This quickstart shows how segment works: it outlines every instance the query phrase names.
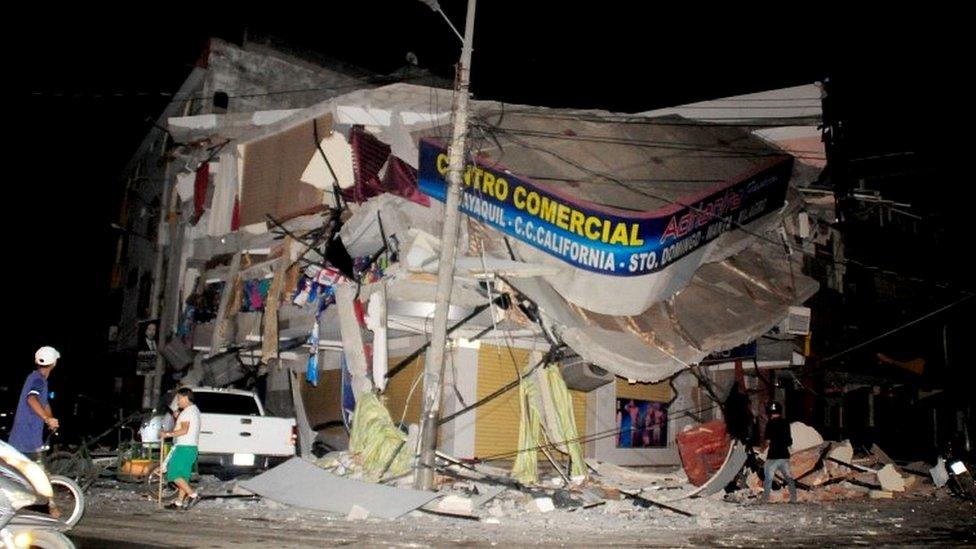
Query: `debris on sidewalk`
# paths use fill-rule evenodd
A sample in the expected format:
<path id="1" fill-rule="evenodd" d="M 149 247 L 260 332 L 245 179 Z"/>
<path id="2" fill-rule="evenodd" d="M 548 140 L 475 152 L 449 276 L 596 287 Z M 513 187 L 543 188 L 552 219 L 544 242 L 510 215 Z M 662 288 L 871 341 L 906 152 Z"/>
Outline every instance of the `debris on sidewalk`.
<path id="1" fill-rule="evenodd" d="M 798 445 L 795 437 L 790 460 L 790 468 L 798 488 L 797 499 L 801 502 L 820 502 L 869 497 L 873 499 L 890 499 L 898 497 L 929 498 L 947 477 L 944 465 L 940 464 L 930 470 L 931 479 L 921 477 L 923 464 L 913 464 L 903 472 L 882 449 L 875 445 L 856 458 L 853 445 L 847 440 L 839 442 L 822 441 L 822 437 L 814 429 L 796 422 L 791 427 L 794 437 L 799 433 L 802 439 Z M 762 468 L 760 464 L 744 471 L 738 482 L 738 488 L 726 495 L 727 500 L 741 503 L 759 498 L 763 491 Z M 773 483 L 774 491 L 769 499 L 773 502 L 785 501 L 788 497 L 781 478 L 777 477 Z"/>
<path id="2" fill-rule="evenodd" d="M 311 463 L 296 457 L 252 479 L 240 483 L 241 487 L 267 498 L 293 506 L 348 514 L 356 504 L 369 512 L 370 516 L 382 518 L 396 518 L 420 507 L 438 497 L 437 493 L 397 488 L 339 477 Z"/>

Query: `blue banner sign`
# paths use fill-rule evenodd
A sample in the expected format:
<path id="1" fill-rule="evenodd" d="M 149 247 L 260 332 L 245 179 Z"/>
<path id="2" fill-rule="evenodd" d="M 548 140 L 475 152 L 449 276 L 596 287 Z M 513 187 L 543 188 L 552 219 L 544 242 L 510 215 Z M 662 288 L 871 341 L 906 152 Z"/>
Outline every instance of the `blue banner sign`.
<path id="1" fill-rule="evenodd" d="M 461 211 L 501 231 L 581 269 L 613 276 L 639 276 L 659 271 L 724 233 L 781 207 L 792 170 L 792 156 L 779 156 L 736 179 L 719 184 L 701 193 L 652 212 L 635 212 L 595 204 L 574 198 L 556 189 L 517 176 L 497 165 L 467 164 L 463 170 Z M 419 185 L 422 192 L 440 201 L 445 201 L 448 160 L 446 149 L 425 138 L 420 147 Z"/>

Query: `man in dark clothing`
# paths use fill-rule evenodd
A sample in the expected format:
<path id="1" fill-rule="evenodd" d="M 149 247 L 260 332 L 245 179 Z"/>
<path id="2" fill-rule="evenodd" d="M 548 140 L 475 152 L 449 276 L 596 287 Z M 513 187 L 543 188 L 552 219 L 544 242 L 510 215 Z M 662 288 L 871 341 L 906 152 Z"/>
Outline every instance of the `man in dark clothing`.
<path id="1" fill-rule="evenodd" d="M 795 504 L 797 499 L 796 486 L 789 467 L 790 448 L 792 441 L 789 424 L 782 416 L 782 410 L 779 403 L 774 402 L 769 405 L 767 410 L 770 418 L 766 426 L 765 433 L 768 449 L 766 460 L 764 466 L 764 479 L 763 502 L 768 502 L 772 486 L 773 479 L 777 470 L 781 472 L 787 483 L 790 493 L 790 502 Z"/>
<path id="2" fill-rule="evenodd" d="M 12 446 L 32 459 L 38 457 L 43 445 L 43 430 L 45 425 L 53 431 L 59 428 L 59 421 L 54 417 L 48 401 L 48 387 L 47 380 L 60 357 L 59 352 L 51 346 L 40 347 L 35 354 L 35 371 L 28 376 L 22 389 L 8 443 Z"/>

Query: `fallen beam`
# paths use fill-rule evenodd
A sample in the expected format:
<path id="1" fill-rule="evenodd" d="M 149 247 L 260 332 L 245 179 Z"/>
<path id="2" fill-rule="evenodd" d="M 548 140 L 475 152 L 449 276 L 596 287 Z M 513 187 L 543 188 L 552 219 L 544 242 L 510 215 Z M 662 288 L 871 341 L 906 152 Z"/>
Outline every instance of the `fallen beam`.
<path id="1" fill-rule="evenodd" d="M 694 515 L 686 511 L 643 497 L 636 493 L 632 493 L 625 490 L 619 490 L 620 493 L 626 497 L 633 499 L 636 504 L 642 507 L 647 507 L 654 506 L 688 517 L 693 517 Z"/>

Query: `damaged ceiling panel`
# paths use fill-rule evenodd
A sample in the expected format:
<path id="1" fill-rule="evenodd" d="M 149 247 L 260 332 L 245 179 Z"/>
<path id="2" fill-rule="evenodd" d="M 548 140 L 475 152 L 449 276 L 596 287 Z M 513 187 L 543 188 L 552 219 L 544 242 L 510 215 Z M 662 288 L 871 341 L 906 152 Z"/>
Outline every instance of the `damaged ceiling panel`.
<path id="1" fill-rule="evenodd" d="M 540 310 L 563 341 L 584 359 L 619 376 L 644 382 L 657 382 L 669 377 L 713 352 L 726 350 L 758 338 L 786 318 L 790 305 L 801 303 L 813 295 L 819 286 L 815 281 L 801 274 L 798 265 L 794 265 L 792 274 L 781 248 L 770 244 L 749 249 L 723 262 L 707 264 L 698 269 L 690 284 L 670 301 L 657 303 L 642 314 L 630 316 L 618 316 L 593 313 L 569 303 L 544 281 L 537 279 L 512 280 L 512 284 L 539 306 Z"/>
<path id="2" fill-rule="evenodd" d="M 296 457 L 252 479 L 242 482 L 240 487 L 278 502 L 303 508 L 346 514 L 355 506 L 366 509 L 371 516 L 389 519 L 395 519 L 439 497 L 438 493 L 397 488 L 339 477 L 308 462 Z"/>
<path id="3" fill-rule="evenodd" d="M 241 175 L 240 226 L 264 222 L 267 214 L 279 219 L 323 204 L 324 196 L 323 191 L 301 180 L 306 169 L 316 150 L 316 129 L 319 136 L 330 135 L 333 120 L 329 113 L 278 133 L 238 145 L 242 166 Z"/>
<path id="4" fill-rule="evenodd" d="M 477 103 L 476 127 L 484 137 L 473 144 L 474 163 L 467 166 L 461 210 L 510 238 L 518 260 L 573 267 L 545 277 L 563 297 L 585 309 L 609 315 L 638 315 L 655 303 L 672 296 L 688 284 L 696 270 L 706 261 L 720 260 L 754 242 L 756 229 L 781 216 L 794 159 L 739 127 L 697 123 L 678 117 L 636 119 L 599 111 L 564 111 L 518 106 L 501 112 L 495 104 Z M 445 199 L 444 143 L 436 138 L 421 140 L 420 189 L 439 200 Z M 443 135 L 444 126 L 414 133 L 419 137 Z"/>

